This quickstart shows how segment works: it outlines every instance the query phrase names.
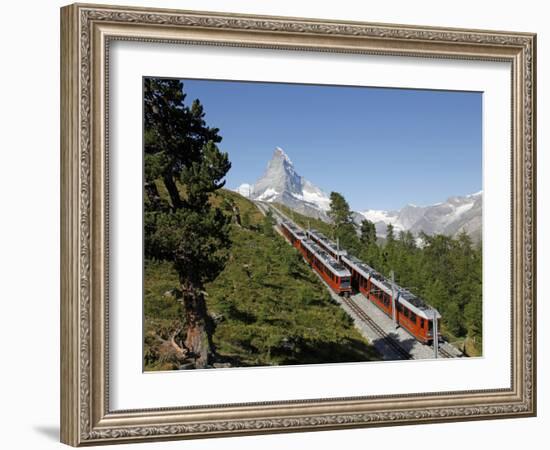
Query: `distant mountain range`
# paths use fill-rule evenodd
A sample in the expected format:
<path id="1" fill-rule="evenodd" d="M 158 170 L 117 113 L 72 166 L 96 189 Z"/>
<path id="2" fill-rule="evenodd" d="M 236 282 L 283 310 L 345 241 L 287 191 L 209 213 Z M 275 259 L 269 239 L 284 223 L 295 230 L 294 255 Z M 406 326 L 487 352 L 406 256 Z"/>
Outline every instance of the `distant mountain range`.
<path id="1" fill-rule="evenodd" d="M 476 241 L 481 240 L 482 226 L 482 191 L 471 195 L 450 197 L 444 202 L 426 206 L 407 205 L 401 209 L 393 211 L 373 210 L 367 210 L 359 213 L 359 215 L 375 223 L 377 235 L 382 237 L 386 235 L 387 225 L 391 223 L 396 231 L 409 230 L 415 235 L 422 231 L 428 234 L 436 234 L 455 235 L 463 230 Z"/>
<path id="2" fill-rule="evenodd" d="M 398 210 L 389 211 L 379 210 L 368 210 L 354 213 L 354 220 L 358 224 L 366 218 L 375 224 L 378 237 L 385 237 L 387 225 L 391 223 L 396 231 L 409 230 L 415 235 L 422 231 L 428 234 L 437 234 L 455 235 L 464 229 L 475 241 L 481 240 L 482 224 L 482 191 L 471 195 L 450 197 L 444 202 L 427 206 L 408 205 Z M 272 157 L 268 164 L 265 172 L 253 185 L 246 183 L 240 185 L 236 190 L 242 195 L 253 200 L 282 203 L 300 213 L 330 222 L 327 212 L 330 207 L 330 200 L 328 195 L 321 189 L 297 173 L 291 160 L 281 147 L 276 147 Z"/>

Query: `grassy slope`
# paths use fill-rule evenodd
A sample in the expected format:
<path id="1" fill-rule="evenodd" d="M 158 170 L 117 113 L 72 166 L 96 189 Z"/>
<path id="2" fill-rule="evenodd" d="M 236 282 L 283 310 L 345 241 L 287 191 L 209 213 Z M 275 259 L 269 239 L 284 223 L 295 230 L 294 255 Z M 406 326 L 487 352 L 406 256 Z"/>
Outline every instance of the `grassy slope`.
<path id="1" fill-rule="evenodd" d="M 231 201 L 238 206 L 244 227 L 232 226 L 231 237 L 233 244 L 230 258 L 224 270 L 215 281 L 206 286 L 208 311 L 217 320 L 213 339 L 219 354 L 237 366 L 320 363 L 378 360 L 376 352 L 354 327 L 352 321 L 330 297 L 324 287 L 295 250 L 279 234 L 262 232 L 263 216 L 252 202 L 233 192 L 222 190 L 211 201 L 217 206 Z M 181 316 L 181 307 L 173 298 L 163 294 L 177 286 L 177 277 L 169 263 L 145 261 L 145 353 L 151 355 L 146 362 L 147 369 L 168 369 L 177 367 L 171 359 L 154 351 L 154 335 L 157 331 L 174 325 Z"/>

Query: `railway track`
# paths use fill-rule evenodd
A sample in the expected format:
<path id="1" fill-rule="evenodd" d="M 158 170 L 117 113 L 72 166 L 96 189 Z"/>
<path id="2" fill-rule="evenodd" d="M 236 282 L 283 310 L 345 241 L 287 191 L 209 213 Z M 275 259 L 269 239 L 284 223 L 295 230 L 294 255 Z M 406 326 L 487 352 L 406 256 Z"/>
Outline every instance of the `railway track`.
<path id="1" fill-rule="evenodd" d="M 341 297 L 342 301 L 355 313 L 357 317 L 376 333 L 386 344 L 390 348 L 401 358 L 398 359 L 413 359 L 413 356 L 408 352 L 379 325 L 358 305 L 352 299 L 345 297 Z M 289 220 L 278 209 L 271 205 L 262 204 L 258 202 L 257 203 L 264 214 L 269 210 L 271 210 L 278 225 L 282 220 Z M 439 347 L 438 352 L 439 356 L 445 358 L 455 358 L 456 356 L 447 351 L 443 347 Z M 434 349 L 432 344 L 429 348 Z"/>
<path id="2" fill-rule="evenodd" d="M 373 331 L 381 337 L 384 341 L 394 352 L 400 356 L 399 360 L 400 359 L 413 359 L 409 352 L 404 349 L 393 339 L 371 318 L 351 299 L 346 297 L 342 297 L 343 302 L 357 315 L 357 317 L 369 326 Z"/>
<path id="3" fill-rule="evenodd" d="M 443 348 L 441 347 L 440 346 L 437 353 L 445 358 L 455 358 L 455 356 L 454 356 Z M 433 346 L 434 345 L 430 346 L 433 350 Z"/>

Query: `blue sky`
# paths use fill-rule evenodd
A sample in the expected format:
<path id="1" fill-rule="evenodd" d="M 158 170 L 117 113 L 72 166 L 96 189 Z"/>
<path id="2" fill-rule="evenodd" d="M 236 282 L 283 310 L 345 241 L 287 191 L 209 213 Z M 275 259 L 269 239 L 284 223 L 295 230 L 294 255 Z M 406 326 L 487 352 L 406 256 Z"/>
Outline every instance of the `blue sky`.
<path id="1" fill-rule="evenodd" d="M 228 154 L 233 165 L 227 176 L 227 187 L 234 188 L 245 182 L 254 183 L 262 174 L 276 146 L 282 147 L 292 160 L 298 173 L 327 192 L 338 191 L 344 195 L 353 209 L 396 209 L 408 204 L 426 205 L 443 201 L 450 196 L 474 193 L 482 189 L 482 93 L 290 84 L 195 80 L 185 80 L 186 104 L 197 98 L 203 103 L 208 124 L 219 128 L 223 139 L 219 147 Z"/>

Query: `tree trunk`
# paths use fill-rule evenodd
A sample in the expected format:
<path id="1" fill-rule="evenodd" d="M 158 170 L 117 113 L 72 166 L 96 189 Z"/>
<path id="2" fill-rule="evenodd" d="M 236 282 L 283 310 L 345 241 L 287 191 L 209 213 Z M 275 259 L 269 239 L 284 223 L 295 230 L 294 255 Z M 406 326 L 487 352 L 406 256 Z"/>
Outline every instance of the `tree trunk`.
<path id="1" fill-rule="evenodd" d="M 187 328 L 186 338 L 184 343 L 189 352 L 188 357 L 194 360 L 196 369 L 206 368 L 211 362 L 211 357 L 213 352 L 213 348 L 211 338 L 211 329 L 207 312 L 206 303 L 202 291 L 184 286 L 182 285 L 185 320 Z"/>
<path id="2" fill-rule="evenodd" d="M 172 174 L 165 174 L 163 177 L 164 183 L 170 196 L 171 201 L 174 209 L 178 209 L 182 207 L 182 202 L 175 182 L 173 178 Z"/>

